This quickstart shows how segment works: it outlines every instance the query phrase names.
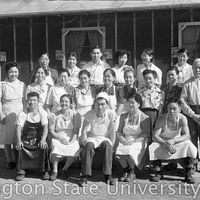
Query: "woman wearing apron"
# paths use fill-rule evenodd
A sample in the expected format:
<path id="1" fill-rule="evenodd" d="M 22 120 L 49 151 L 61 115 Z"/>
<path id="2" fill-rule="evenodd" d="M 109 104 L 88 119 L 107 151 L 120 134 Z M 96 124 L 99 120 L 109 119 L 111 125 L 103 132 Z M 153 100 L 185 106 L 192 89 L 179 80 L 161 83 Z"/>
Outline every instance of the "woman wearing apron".
<path id="1" fill-rule="evenodd" d="M 18 174 L 16 178 L 17 181 L 22 181 L 25 176 L 25 169 L 41 169 L 44 173 L 42 178 L 45 180 L 49 179 L 49 175 L 48 173 L 49 167 L 48 156 L 48 152 L 47 150 L 48 146 L 46 140 L 48 132 L 48 123 L 47 112 L 41 107 L 39 107 L 39 94 L 35 92 L 30 92 L 27 96 L 28 100 L 29 112 L 26 113 L 22 111 L 20 112 L 16 123 L 17 125 L 17 139 L 16 148 L 18 152 Z"/>
<path id="2" fill-rule="evenodd" d="M 166 162 L 174 161 L 178 161 L 182 158 L 184 160 L 185 176 L 185 181 L 189 183 L 194 183 L 195 181 L 192 176 L 192 172 L 194 169 L 195 159 L 197 155 L 197 149 L 190 140 L 189 130 L 186 117 L 180 113 L 181 109 L 180 107 L 181 103 L 180 99 L 174 98 L 169 102 L 168 107 L 168 112 L 158 119 L 153 136 L 154 141 L 149 147 L 150 160 L 154 163 L 156 173 L 152 180 L 157 182 L 162 178 L 163 174 L 161 166 L 161 161 L 168 161 Z"/>
<path id="3" fill-rule="evenodd" d="M 57 178 L 58 172 L 58 164 L 61 159 L 66 158 L 66 161 L 64 167 L 62 168 L 61 175 L 63 179 L 65 179 L 67 174 L 67 170 L 74 161 L 78 158 L 79 154 L 79 144 L 77 138 L 81 124 L 81 119 L 80 114 L 75 112 L 75 111 L 70 109 L 71 99 L 70 95 L 64 94 L 66 95 L 61 96 L 60 100 L 61 110 L 57 112 L 53 117 L 53 114 L 50 120 L 50 132 L 52 136 L 51 147 L 51 151 L 50 158 L 53 165 L 53 172 L 51 176 L 51 180 L 53 181 Z"/>
<path id="4" fill-rule="evenodd" d="M 139 94 L 132 94 L 128 99 L 129 109 L 130 111 L 121 115 L 120 118 L 120 124 L 118 130 L 118 137 L 120 142 L 116 150 L 116 157 L 118 160 L 120 164 L 123 169 L 123 173 L 121 177 L 120 176 L 120 181 L 123 181 L 128 182 L 136 178 L 134 169 L 137 167 L 140 169 L 142 168 L 144 163 L 142 163 L 143 158 L 145 154 L 147 147 L 149 135 L 149 128 L 150 122 L 149 117 L 139 110 L 139 106 L 140 107 L 142 102 L 141 98 Z"/>

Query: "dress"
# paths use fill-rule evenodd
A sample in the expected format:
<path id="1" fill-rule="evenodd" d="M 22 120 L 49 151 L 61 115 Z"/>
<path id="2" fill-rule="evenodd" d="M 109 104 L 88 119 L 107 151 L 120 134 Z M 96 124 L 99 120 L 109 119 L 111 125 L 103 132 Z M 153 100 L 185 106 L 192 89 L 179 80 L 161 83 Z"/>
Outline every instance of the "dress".
<path id="1" fill-rule="evenodd" d="M 74 94 L 74 88 L 71 86 L 66 86 L 65 88 L 60 85 L 61 84 L 57 84 L 53 86 L 49 89 L 49 91 L 47 95 L 46 104 L 52 106 L 51 111 L 53 113 L 55 113 L 61 109 L 60 104 L 60 97 L 65 94 L 70 94 L 73 98 Z"/>
<path id="2" fill-rule="evenodd" d="M 183 158 L 189 157 L 192 158 L 196 158 L 197 154 L 197 149 L 190 140 L 186 140 L 186 141 L 181 142 L 174 145 L 174 147 L 176 150 L 177 151 L 173 154 L 170 154 L 170 152 L 160 144 L 156 142 L 153 142 L 149 147 L 150 160 L 167 160 Z M 161 138 L 166 139 L 176 138 L 181 136 L 181 128 L 179 124 L 180 122 L 180 117 L 186 117 L 181 114 L 179 114 L 179 122 L 177 126 L 177 129 L 172 131 L 168 129 L 167 124 L 167 114 L 166 117 L 165 127 L 161 134 Z"/>
<path id="3" fill-rule="evenodd" d="M 10 82 L 7 80 L 0 82 L 0 97 L 2 104 L 2 112 L 6 117 L 6 123 L 4 128 L 2 132 L 2 135 L 0 141 L 3 144 L 11 144 L 15 143 L 15 139 L 16 127 L 15 123 L 18 113 L 23 110 L 23 102 L 25 99 L 25 93 L 26 89 L 25 88 L 25 84 L 17 79 L 13 82 Z"/>
<path id="4" fill-rule="evenodd" d="M 146 151 L 147 146 L 148 142 L 148 136 L 144 141 L 140 142 L 135 142 L 130 145 L 128 145 L 126 146 L 121 143 L 120 142 L 116 150 L 116 155 L 130 155 L 134 162 L 137 167 L 138 165 L 140 169 L 141 167 L 141 161 Z M 139 137 L 142 131 L 141 130 L 141 117 L 142 113 L 143 112 L 139 111 L 139 119 L 137 124 L 131 124 L 127 121 L 129 121 L 129 113 L 125 121 L 123 129 L 123 132 L 125 139 L 131 142 L 132 141 L 133 141 Z M 148 116 L 144 114 L 143 114 L 145 117 L 145 119 L 148 119 Z"/>
<path id="5" fill-rule="evenodd" d="M 50 129 L 55 127 L 55 131 L 59 136 L 64 137 L 67 141 L 71 141 L 70 140 L 74 133 L 73 134 L 73 129 L 76 128 L 80 128 L 81 124 L 81 115 L 76 112 L 72 110 L 70 110 L 70 113 L 68 117 L 64 117 L 59 111 L 58 113 L 60 114 L 53 116 L 50 120 L 51 124 L 50 125 Z M 54 154 L 56 154 L 62 156 L 79 156 L 79 143 L 77 139 L 71 144 L 67 145 L 61 143 L 58 139 L 52 138 L 51 145 L 51 155 Z"/>

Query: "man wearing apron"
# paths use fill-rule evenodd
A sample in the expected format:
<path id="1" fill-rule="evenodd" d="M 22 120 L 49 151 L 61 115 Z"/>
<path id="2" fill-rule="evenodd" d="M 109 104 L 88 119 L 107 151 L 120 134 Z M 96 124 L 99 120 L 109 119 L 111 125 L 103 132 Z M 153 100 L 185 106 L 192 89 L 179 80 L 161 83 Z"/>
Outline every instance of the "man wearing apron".
<path id="1" fill-rule="evenodd" d="M 83 124 L 82 131 L 81 140 L 84 146 L 81 154 L 82 166 L 81 170 L 82 176 L 80 184 L 82 186 L 87 183 L 87 178 L 92 175 L 92 168 L 93 158 L 95 154 L 95 150 L 97 149 L 102 152 L 103 158 L 103 175 L 104 173 L 106 183 L 113 185 L 114 181 L 112 177 L 112 164 L 113 144 L 114 146 L 116 136 L 115 129 L 116 113 L 109 109 L 108 108 L 109 97 L 108 94 L 104 92 L 100 92 L 97 96 L 95 102 L 95 109 L 90 111 L 85 114 L 85 118 Z M 91 131 L 88 133 L 89 126 L 91 126 Z"/>
<path id="2" fill-rule="evenodd" d="M 25 176 L 25 169 L 38 169 L 42 170 L 43 174 L 42 180 L 46 180 L 50 178 L 48 172 L 49 168 L 48 155 L 48 148 L 46 140 L 48 132 L 48 122 L 47 115 L 46 111 L 42 108 L 38 106 L 39 100 L 39 94 L 35 92 L 31 92 L 27 94 L 29 109 L 30 110 L 26 113 L 23 111 L 20 112 L 17 120 L 17 141 L 16 148 L 18 152 L 17 168 L 18 170 L 16 180 L 21 182 Z"/>

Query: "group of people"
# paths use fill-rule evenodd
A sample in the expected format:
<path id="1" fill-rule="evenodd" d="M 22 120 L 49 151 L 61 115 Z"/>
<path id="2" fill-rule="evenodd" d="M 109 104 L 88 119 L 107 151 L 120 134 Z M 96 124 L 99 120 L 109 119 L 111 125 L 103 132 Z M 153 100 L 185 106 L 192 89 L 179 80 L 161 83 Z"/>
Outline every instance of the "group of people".
<path id="1" fill-rule="evenodd" d="M 195 170 L 195 165 L 197 161 L 197 154 L 200 118 L 200 58 L 195 59 L 192 67 L 187 62 L 190 52 L 186 49 L 180 49 L 178 53 L 178 63 L 168 68 L 166 84 L 162 82 L 162 71 L 152 63 L 153 55 L 153 49 L 145 49 L 141 55 L 142 63 L 134 70 L 132 66 L 127 64 L 130 58 L 130 53 L 125 50 L 118 50 L 115 55 L 116 59 L 115 66 L 111 67 L 101 59 L 102 53 L 100 47 L 96 46 L 91 49 L 91 60 L 81 69 L 77 67 L 78 58 L 75 52 L 70 52 L 67 58 L 67 66 L 59 72 L 49 67 L 49 56 L 45 52 L 39 59 L 39 67 L 32 72 L 29 78 L 30 82 L 28 86 L 18 79 L 21 66 L 15 62 L 9 62 L 4 65 L 7 76 L 5 80 L 0 82 L 0 112 L 1 132 L 0 143 L 4 145 L 5 154 L 9 170 L 17 167 L 16 181 L 22 181 L 26 174 L 26 169 L 38 168 L 42 170 L 44 180 L 55 180 L 58 176 L 58 163 L 64 159 L 64 164 L 60 174 L 63 179 L 67 179 L 67 171 L 71 164 L 80 158 L 81 162 L 81 172 L 80 185 L 84 185 L 92 174 L 92 166 L 94 155 L 99 153 L 102 160 L 104 178 L 107 183 L 112 185 L 115 181 L 112 176 L 112 166 L 113 158 L 117 160 L 122 168 L 122 173 L 118 180 L 128 182 L 136 178 L 135 168 L 142 170 L 144 166 L 150 163 L 154 166 L 155 174 L 151 179 L 158 182 L 163 176 L 164 169 L 173 169 L 177 167 L 177 162 L 181 164 L 185 170 L 185 182 L 194 183 L 195 181 L 192 175 Z M 163 161 L 169 163 L 162 168 Z M 52 167 L 51 176 L 49 173 Z"/>

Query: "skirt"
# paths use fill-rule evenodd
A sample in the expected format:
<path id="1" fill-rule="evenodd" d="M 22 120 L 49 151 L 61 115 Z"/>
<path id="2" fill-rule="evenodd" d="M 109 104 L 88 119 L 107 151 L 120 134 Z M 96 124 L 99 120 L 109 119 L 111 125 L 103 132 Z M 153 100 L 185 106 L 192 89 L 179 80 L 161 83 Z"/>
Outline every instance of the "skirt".
<path id="1" fill-rule="evenodd" d="M 175 144 L 174 146 L 176 150 L 177 151 L 173 154 L 170 154 L 169 151 L 160 144 L 156 142 L 153 142 L 149 147 L 149 152 L 150 160 L 166 160 L 177 159 L 189 157 L 192 158 L 196 158 L 197 154 L 197 149 L 190 140 L 186 140 L 186 141 Z"/>
<path id="2" fill-rule="evenodd" d="M 102 136 L 97 136 L 99 137 L 88 137 L 85 143 L 86 143 L 90 142 L 94 144 L 94 148 L 96 149 L 97 148 L 101 145 L 102 142 L 107 141 L 109 142 L 112 147 L 112 143 L 110 139 L 106 137 Z"/>

